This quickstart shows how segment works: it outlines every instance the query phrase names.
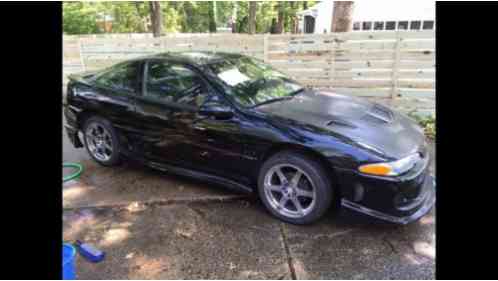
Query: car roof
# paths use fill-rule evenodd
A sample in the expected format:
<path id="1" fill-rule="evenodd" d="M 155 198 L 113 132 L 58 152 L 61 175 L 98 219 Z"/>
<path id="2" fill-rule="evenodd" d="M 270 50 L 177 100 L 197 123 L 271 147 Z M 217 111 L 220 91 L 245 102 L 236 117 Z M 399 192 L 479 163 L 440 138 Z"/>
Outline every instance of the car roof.
<path id="1" fill-rule="evenodd" d="M 239 54 L 228 53 L 222 52 L 194 51 L 190 51 L 188 52 L 173 52 L 161 53 L 150 56 L 144 57 L 141 59 L 159 59 L 172 60 L 191 64 L 199 66 L 210 64 L 218 61 L 222 61 L 228 59 L 239 58 L 243 56 Z"/>

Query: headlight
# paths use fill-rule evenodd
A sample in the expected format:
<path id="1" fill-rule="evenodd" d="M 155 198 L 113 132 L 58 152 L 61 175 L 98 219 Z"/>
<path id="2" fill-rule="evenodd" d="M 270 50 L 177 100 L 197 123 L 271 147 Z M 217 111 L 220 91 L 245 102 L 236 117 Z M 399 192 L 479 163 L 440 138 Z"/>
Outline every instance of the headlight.
<path id="1" fill-rule="evenodd" d="M 395 176 L 400 175 L 406 172 L 415 166 L 420 157 L 418 153 L 407 156 L 399 160 L 391 162 L 379 163 L 369 164 L 363 165 L 359 167 L 359 171 L 366 174 L 384 176 Z"/>

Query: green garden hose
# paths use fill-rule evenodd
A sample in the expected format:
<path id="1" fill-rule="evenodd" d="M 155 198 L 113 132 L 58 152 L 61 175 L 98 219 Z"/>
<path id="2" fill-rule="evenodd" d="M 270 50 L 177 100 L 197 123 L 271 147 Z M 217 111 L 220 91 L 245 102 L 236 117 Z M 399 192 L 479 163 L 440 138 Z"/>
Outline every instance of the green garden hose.
<path id="1" fill-rule="evenodd" d="M 76 178 L 79 177 L 83 170 L 83 166 L 80 164 L 76 163 L 66 162 L 67 163 L 63 163 L 63 168 L 73 168 L 77 170 L 73 173 L 67 176 L 63 177 L 63 182 L 65 182 Z"/>

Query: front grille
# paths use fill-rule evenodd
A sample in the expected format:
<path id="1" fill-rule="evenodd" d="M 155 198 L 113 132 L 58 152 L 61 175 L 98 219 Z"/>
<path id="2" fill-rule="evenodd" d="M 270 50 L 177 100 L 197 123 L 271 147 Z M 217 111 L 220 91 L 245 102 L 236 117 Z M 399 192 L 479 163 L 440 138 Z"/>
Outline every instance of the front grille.
<path id="1" fill-rule="evenodd" d="M 422 188 L 426 178 L 426 173 L 422 173 L 422 174 L 411 181 L 409 185 L 403 190 L 403 194 L 408 198 L 417 198 L 422 191 Z"/>
<path id="2" fill-rule="evenodd" d="M 428 173 L 423 173 L 409 184 L 403 187 L 403 188 L 395 197 L 393 202 L 396 209 L 403 211 L 407 211 L 416 207 L 425 199 L 428 193 L 430 185 L 426 182 L 432 178 L 426 174 Z"/>

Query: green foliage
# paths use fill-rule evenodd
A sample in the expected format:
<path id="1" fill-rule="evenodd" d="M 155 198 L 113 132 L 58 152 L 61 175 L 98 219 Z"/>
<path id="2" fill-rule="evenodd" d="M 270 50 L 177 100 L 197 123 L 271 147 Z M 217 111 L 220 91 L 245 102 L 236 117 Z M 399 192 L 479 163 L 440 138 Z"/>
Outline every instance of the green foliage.
<path id="1" fill-rule="evenodd" d="M 63 2 L 63 30 L 65 34 L 92 34 L 105 32 L 96 24 L 100 15 L 113 16 L 112 33 L 134 33 L 151 32 L 149 3 L 144 1 L 128 2 L 117 2 L 100 1 L 96 2 Z M 175 32 L 196 33 L 209 32 L 210 28 L 214 31 L 214 26 L 221 27 L 227 27 L 236 5 L 237 31 L 243 33 L 248 32 L 248 23 L 249 5 L 248 1 L 217 1 L 214 10 L 212 3 L 207 1 L 173 1 L 169 2 L 161 1 L 161 7 L 163 14 L 164 32 Z M 261 1 L 257 3 L 256 20 L 256 33 L 269 33 L 272 20 L 278 16 L 278 1 Z M 284 29 L 287 33 L 292 31 L 293 19 L 296 13 L 303 10 L 303 1 L 297 2 L 284 2 Z M 309 8 L 317 1 L 306 1 Z M 217 21 L 212 21 L 214 13 Z"/>
<path id="2" fill-rule="evenodd" d="M 256 33 L 269 33 L 272 21 L 273 18 L 277 19 L 277 12 L 278 11 L 274 10 L 275 5 L 274 1 L 267 1 L 265 2 L 260 2 L 258 3 L 258 7 L 256 15 Z"/>
<path id="3" fill-rule="evenodd" d="M 185 1 L 187 2 L 182 2 L 181 6 L 179 6 L 177 10 L 182 19 L 180 19 L 181 25 L 181 32 L 190 33 L 198 33 L 209 32 L 210 20 L 210 11 L 212 7 L 209 2 L 205 2 Z M 217 15 L 219 15 L 219 5 L 217 2 Z M 211 25 L 216 24 L 218 27 L 218 23 L 211 23 Z"/>
<path id="4" fill-rule="evenodd" d="M 413 112 L 409 112 L 411 113 L 408 113 L 408 116 L 412 118 L 422 126 L 427 137 L 432 138 L 430 139 L 435 139 L 436 135 L 435 117 L 434 115 L 426 116 L 422 116 L 418 115 Z"/>
<path id="5" fill-rule="evenodd" d="M 220 27 L 227 27 L 227 24 L 232 15 L 233 9 L 233 8 L 236 4 L 236 2 L 228 1 L 220 1 L 216 3 L 217 22 L 217 26 Z"/>
<path id="6" fill-rule="evenodd" d="M 164 13 L 163 20 L 164 24 L 163 26 L 166 32 L 168 33 L 181 32 L 181 22 L 182 20 L 181 15 L 177 9 L 175 9 L 169 5 L 167 7 L 163 8 Z"/>
<path id="7" fill-rule="evenodd" d="M 146 31 L 142 17 L 147 17 L 149 12 L 148 5 L 144 5 L 144 3 L 131 4 L 127 3 L 119 4 L 121 3 L 115 3 L 106 7 L 104 12 L 113 15 L 114 19 L 112 29 L 113 32 L 119 33 L 123 33 L 144 32 Z"/>
<path id="8" fill-rule="evenodd" d="M 63 2 L 63 29 L 64 33 L 71 34 L 79 34 L 98 33 L 99 31 L 96 23 L 97 17 L 97 12 L 99 11 L 99 7 L 93 3 L 87 2 Z"/>

